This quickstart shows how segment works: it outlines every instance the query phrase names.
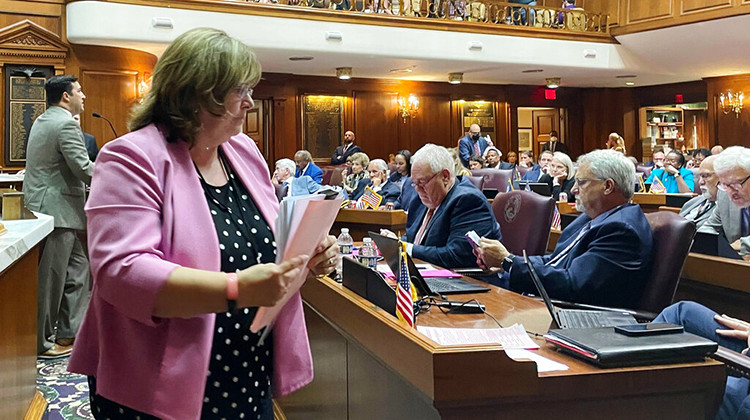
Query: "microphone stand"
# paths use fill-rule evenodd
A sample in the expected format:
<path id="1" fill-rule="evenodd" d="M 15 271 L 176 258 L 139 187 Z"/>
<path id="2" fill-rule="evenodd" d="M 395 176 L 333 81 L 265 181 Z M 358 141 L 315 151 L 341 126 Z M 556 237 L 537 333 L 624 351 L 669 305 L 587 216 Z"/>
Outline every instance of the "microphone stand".
<path id="1" fill-rule="evenodd" d="M 109 125 L 115 137 L 115 138 L 119 137 L 115 130 L 111 121 L 101 115 L 101 114 L 95 112 L 91 114 L 93 117 L 98 118 L 104 119 Z"/>

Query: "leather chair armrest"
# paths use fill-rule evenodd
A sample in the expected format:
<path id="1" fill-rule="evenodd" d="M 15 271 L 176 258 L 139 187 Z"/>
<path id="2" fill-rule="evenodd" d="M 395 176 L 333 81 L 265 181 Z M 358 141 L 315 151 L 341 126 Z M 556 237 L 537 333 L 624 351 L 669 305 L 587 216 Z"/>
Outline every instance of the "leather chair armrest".
<path id="1" fill-rule="evenodd" d="M 719 346 L 715 354 L 710 357 L 721 362 L 725 363 L 728 369 L 728 375 L 749 378 L 750 378 L 750 357 L 741 354 L 721 346 Z"/>

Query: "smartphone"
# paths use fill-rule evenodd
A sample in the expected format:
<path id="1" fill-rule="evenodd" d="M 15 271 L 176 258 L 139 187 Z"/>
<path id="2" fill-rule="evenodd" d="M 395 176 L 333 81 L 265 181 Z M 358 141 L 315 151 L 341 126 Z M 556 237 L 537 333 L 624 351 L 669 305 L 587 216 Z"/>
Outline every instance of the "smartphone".
<path id="1" fill-rule="evenodd" d="M 479 246 L 479 243 L 480 239 L 477 233 L 473 230 L 471 230 L 465 234 L 466 239 L 468 240 L 472 247 L 476 253 Z"/>
<path id="2" fill-rule="evenodd" d="M 680 333 L 684 331 L 682 326 L 666 323 L 648 323 L 644 324 L 638 324 L 618 326 L 614 327 L 616 332 L 622 334 L 630 336 L 635 336 L 656 335 L 665 334 Z"/>

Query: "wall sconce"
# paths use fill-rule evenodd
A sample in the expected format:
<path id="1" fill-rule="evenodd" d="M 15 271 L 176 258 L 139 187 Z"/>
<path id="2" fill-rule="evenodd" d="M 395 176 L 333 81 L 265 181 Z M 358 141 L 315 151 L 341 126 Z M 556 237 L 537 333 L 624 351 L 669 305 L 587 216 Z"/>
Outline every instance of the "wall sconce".
<path id="1" fill-rule="evenodd" d="M 137 99 L 139 103 L 142 102 L 146 95 L 151 89 L 152 78 L 150 73 L 143 73 L 140 81 L 137 85 Z"/>
<path id="2" fill-rule="evenodd" d="M 418 112 L 419 108 L 419 99 L 413 94 L 409 94 L 408 98 L 406 98 L 399 96 L 397 100 L 399 108 L 399 114 L 405 123 L 408 118 L 415 118 Z"/>
<path id="3" fill-rule="evenodd" d="M 560 78 L 546 78 L 546 84 L 547 88 L 551 89 L 555 89 L 558 88 L 561 80 Z"/>
<path id="4" fill-rule="evenodd" d="M 744 94 L 741 92 L 735 94 L 729 90 L 725 93 L 727 94 L 723 93 L 719 96 L 721 108 L 724 114 L 727 114 L 731 111 L 735 112 L 736 119 L 737 117 L 738 119 L 743 107 Z"/>
<path id="5" fill-rule="evenodd" d="M 462 83 L 463 77 L 463 73 L 449 73 L 448 80 L 450 84 L 458 84 Z"/>
<path id="6" fill-rule="evenodd" d="M 352 68 L 350 67 L 340 67 L 336 69 L 336 75 L 339 79 L 344 80 L 348 80 L 351 78 L 352 72 Z"/>

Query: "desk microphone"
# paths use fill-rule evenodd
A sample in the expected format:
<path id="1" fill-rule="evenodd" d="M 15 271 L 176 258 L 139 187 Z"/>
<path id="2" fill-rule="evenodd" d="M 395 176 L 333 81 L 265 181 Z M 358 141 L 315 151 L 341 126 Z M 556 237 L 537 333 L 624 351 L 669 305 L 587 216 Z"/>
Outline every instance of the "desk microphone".
<path id="1" fill-rule="evenodd" d="M 438 302 L 431 302 L 431 305 L 448 308 L 450 312 L 455 313 L 485 313 L 485 305 L 477 302 L 443 301 Z"/>
<path id="2" fill-rule="evenodd" d="M 98 118 L 105 119 L 103 120 L 107 121 L 111 129 L 114 134 L 115 138 L 119 137 L 116 132 L 111 121 L 101 115 L 101 114 L 95 112 L 91 114 L 93 117 Z"/>

